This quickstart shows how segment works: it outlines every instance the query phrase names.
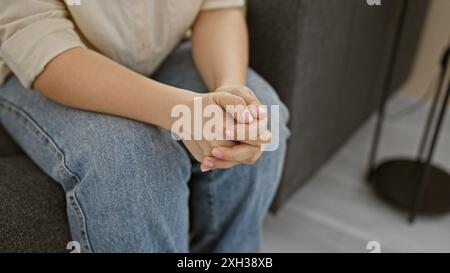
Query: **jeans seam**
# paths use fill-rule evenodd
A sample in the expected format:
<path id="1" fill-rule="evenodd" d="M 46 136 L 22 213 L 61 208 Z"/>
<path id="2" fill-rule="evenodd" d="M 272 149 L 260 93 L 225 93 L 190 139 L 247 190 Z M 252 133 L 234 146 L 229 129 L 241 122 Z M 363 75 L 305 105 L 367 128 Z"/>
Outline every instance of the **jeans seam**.
<path id="1" fill-rule="evenodd" d="M 213 177 L 213 171 L 211 171 L 206 173 L 208 181 L 208 205 L 210 206 L 211 216 L 210 214 L 211 220 L 211 228 L 212 230 L 216 230 L 218 229 L 218 225 L 216 211 L 215 202 L 213 191 L 215 191 L 215 185 Z"/>
<path id="2" fill-rule="evenodd" d="M 59 163 L 58 172 L 68 179 L 75 181 L 75 186 L 73 190 L 74 193 L 72 197 L 69 190 L 70 205 L 74 208 L 76 213 L 81 236 L 83 241 L 83 246 L 87 252 L 91 252 L 92 248 L 88 237 L 85 217 L 81 207 L 76 197 L 75 191 L 81 183 L 79 177 L 69 169 L 65 161 L 65 155 L 55 142 L 35 120 L 24 110 L 18 106 L 4 99 L 0 98 L 0 106 L 3 106 L 6 110 L 15 115 L 18 119 L 22 121 L 25 126 L 30 129 L 33 134 L 46 144 L 53 155 Z"/>
<path id="3" fill-rule="evenodd" d="M 80 185 L 80 183 L 78 183 L 74 188 L 72 191 L 72 194 L 69 194 L 69 198 L 71 202 L 71 204 L 75 211 L 77 215 L 77 217 L 82 221 L 79 221 L 80 225 L 80 234 L 81 238 L 83 241 L 81 242 L 87 252 L 93 252 L 92 246 L 91 246 L 88 234 L 87 235 L 87 230 L 86 221 L 81 205 L 78 201 L 77 194 L 77 190 Z"/>

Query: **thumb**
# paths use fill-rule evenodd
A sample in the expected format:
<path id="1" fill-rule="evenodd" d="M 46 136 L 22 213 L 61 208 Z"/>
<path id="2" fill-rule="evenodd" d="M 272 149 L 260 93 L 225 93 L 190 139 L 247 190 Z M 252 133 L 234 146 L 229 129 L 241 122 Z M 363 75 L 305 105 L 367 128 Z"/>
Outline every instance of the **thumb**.
<path id="1" fill-rule="evenodd" d="M 241 97 L 231 94 L 227 92 L 214 92 L 212 96 L 214 102 L 221 107 L 239 123 L 253 123 L 254 119 L 244 99 Z"/>
<path id="2" fill-rule="evenodd" d="M 224 91 L 237 96 L 242 97 L 245 101 L 250 111 L 254 118 L 258 118 L 262 119 L 267 117 L 267 112 L 265 108 L 264 108 L 259 100 L 251 89 L 247 87 L 237 86 L 223 86 L 216 90 L 217 91 Z"/>

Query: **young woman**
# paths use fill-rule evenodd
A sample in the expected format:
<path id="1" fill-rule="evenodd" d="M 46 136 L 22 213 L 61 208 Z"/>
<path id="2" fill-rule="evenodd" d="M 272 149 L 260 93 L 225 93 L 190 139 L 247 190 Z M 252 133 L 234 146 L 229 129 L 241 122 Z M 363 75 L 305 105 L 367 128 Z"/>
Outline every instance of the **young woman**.
<path id="1" fill-rule="evenodd" d="M 286 145 L 288 112 L 271 87 L 248 67 L 248 40 L 246 26 L 242 13 L 243 0 L 166 0 L 83 0 L 77 1 L 47 0 L 0 0 L 0 117 L 2 124 L 23 149 L 48 175 L 61 184 L 66 193 L 68 217 L 73 239 L 81 243 L 83 252 L 254 252 L 260 247 L 262 222 L 276 190 L 281 175 Z M 203 105 L 220 105 L 225 118 L 227 105 L 245 106 L 241 116 L 233 115 L 235 124 L 242 123 L 246 126 L 271 116 L 264 109 L 250 106 L 280 105 L 279 147 L 274 151 L 262 153 L 262 132 L 257 139 L 240 139 L 235 141 L 175 140 L 170 131 L 174 121 L 170 111 L 177 105 L 186 105 L 194 112 L 195 97 L 200 97 Z M 191 28 L 191 42 L 179 43 Z"/>

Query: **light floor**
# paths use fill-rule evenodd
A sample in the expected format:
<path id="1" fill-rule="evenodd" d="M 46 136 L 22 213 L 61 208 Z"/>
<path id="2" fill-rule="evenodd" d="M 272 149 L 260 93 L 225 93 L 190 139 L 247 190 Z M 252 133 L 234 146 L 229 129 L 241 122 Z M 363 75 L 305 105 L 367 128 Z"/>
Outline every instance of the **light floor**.
<path id="1" fill-rule="evenodd" d="M 370 240 L 380 242 L 382 252 L 450 252 L 450 214 L 434 217 L 419 217 L 415 225 L 408 225 L 406 214 L 393 208 L 376 197 L 371 187 L 364 180 L 369 149 L 374 127 L 374 117 L 372 117 L 308 183 L 308 184 L 293 196 L 276 216 L 271 215 L 265 220 L 263 252 L 369 252 L 365 247 Z M 409 115 L 399 118 L 390 117 L 386 123 L 380 154 L 383 159 L 400 156 L 413 156 L 417 149 L 425 119 L 428 112 L 427 102 L 421 108 Z M 435 160 L 438 165 L 450 171 L 450 112 L 446 120 L 446 125 L 442 133 Z M 389 110 L 392 114 L 415 102 L 416 98 L 401 92 L 391 102 Z"/>

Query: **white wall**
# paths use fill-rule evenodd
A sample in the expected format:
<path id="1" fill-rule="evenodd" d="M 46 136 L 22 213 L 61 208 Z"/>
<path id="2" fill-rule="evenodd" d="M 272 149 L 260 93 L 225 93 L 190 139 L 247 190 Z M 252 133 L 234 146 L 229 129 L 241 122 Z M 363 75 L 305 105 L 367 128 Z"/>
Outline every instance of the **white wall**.
<path id="1" fill-rule="evenodd" d="M 433 74 L 437 72 L 438 64 L 442 55 L 443 50 L 450 41 L 450 0 L 414 0 L 417 1 L 432 1 L 431 6 L 428 13 L 418 52 L 412 72 L 410 75 L 409 79 L 401 89 L 403 91 L 419 96 L 425 93 Z"/>

